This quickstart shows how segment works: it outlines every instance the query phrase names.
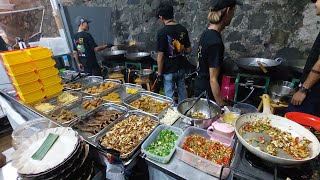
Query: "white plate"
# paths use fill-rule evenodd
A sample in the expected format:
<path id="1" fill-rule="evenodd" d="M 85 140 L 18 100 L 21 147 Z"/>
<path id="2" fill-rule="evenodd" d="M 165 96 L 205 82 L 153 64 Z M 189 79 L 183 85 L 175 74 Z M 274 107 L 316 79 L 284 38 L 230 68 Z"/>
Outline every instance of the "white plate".
<path id="1" fill-rule="evenodd" d="M 70 128 L 58 127 L 60 128 L 54 128 L 43 131 L 36 134 L 31 137 L 18 148 L 18 150 L 13 153 L 12 158 L 12 165 L 17 169 L 19 174 L 38 174 L 48 170 L 55 167 L 61 163 L 69 157 L 75 150 L 79 141 L 79 136 L 75 131 Z M 39 148 L 45 140 L 49 133 L 58 134 L 59 137 L 55 143 L 48 152 L 44 158 L 40 161 L 31 159 L 31 157 Z"/>

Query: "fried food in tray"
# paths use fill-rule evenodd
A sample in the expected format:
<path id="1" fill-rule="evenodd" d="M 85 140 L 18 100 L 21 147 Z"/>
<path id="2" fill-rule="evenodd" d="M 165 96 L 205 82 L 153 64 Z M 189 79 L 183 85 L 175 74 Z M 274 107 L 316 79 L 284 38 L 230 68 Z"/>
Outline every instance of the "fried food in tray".
<path id="1" fill-rule="evenodd" d="M 102 97 L 103 101 L 104 100 L 118 104 L 121 104 L 122 102 L 119 94 L 114 92 L 111 93 L 107 95 Z"/>
<path id="2" fill-rule="evenodd" d="M 75 118 L 77 118 L 77 115 L 69 111 L 62 109 L 59 113 L 55 114 L 54 113 L 50 113 L 50 116 L 55 120 L 60 123 L 65 123 L 74 119 Z"/>
<path id="3" fill-rule="evenodd" d="M 136 108 L 146 112 L 149 113 L 159 113 L 169 106 L 169 103 L 167 102 L 160 102 L 151 98 L 152 97 L 146 96 L 144 96 L 130 103 L 130 105 Z"/>
<path id="4" fill-rule="evenodd" d="M 88 111 L 90 111 L 96 108 L 102 104 L 103 102 L 103 100 L 101 99 L 94 99 L 92 100 L 87 100 L 82 103 L 82 107 Z"/>
<path id="5" fill-rule="evenodd" d="M 57 101 L 62 104 L 64 104 L 62 105 L 68 104 L 75 101 L 75 100 L 79 99 L 79 97 L 72 94 L 68 92 L 63 92 L 62 94 L 57 97 Z"/>
<path id="6" fill-rule="evenodd" d="M 139 145 L 152 130 L 157 126 L 157 122 L 153 121 L 150 117 L 146 116 L 142 116 L 132 115 L 124 119 L 113 126 L 100 141 L 102 146 L 113 149 L 119 151 L 121 155 L 124 155 L 129 153 L 134 150 L 135 147 Z"/>
<path id="7" fill-rule="evenodd" d="M 117 84 L 114 82 L 106 82 L 99 84 L 85 90 L 83 91 L 86 93 L 93 95 L 97 95 L 116 86 Z"/>
<path id="8" fill-rule="evenodd" d="M 71 89 L 79 89 L 83 87 L 83 85 L 79 83 L 75 83 L 73 84 L 66 84 L 66 86 L 64 87 Z"/>
<path id="9" fill-rule="evenodd" d="M 121 116 L 123 115 L 123 112 L 122 112 L 115 110 L 104 110 L 106 111 L 97 112 L 92 116 L 80 121 L 79 123 L 75 125 L 76 128 L 83 132 L 85 132 L 94 135 L 101 131 L 103 129 L 110 124 L 116 120 Z"/>
<path id="10" fill-rule="evenodd" d="M 49 103 L 39 103 L 35 105 L 34 108 L 41 112 L 45 113 L 54 109 L 58 107 Z"/>

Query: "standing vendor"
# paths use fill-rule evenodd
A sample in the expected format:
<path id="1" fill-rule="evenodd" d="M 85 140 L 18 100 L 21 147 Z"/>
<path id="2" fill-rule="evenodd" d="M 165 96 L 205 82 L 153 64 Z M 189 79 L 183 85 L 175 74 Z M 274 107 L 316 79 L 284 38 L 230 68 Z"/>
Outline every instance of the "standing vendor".
<path id="1" fill-rule="evenodd" d="M 210 98 L 215 100 L 218 105 L 223 106 L 224 104 L 223 99 L 220 92 L 220 87 L 219 82 L 220 70 L 223 62 L 225 49 L 224 44 L 222 40 L 221 32 L 225 29 L 226 26 L 230 25 L 232 19 L 236 8 L 235 6 L 239 3 L 235 0 L 211 0 L 211 5 L 210 10 L 208 15 L 208 19 L 210 23 L 208 29 L 203 32 L 200 38 L 199 47 L 198 46 L 199 71 L 195 81 L 195 94 L 196 96 L 200 95 L 203 91 L 207 91 Z"/>
<path id="2" fill-rule="evenodd" d="M 103 46 L 98 46 L 92 36 L 88 31 L 89 31 L 89 23 L 92 21 L 84 17 L 78 16 L 75 21 L 75 22 L 78 27 L 78 32 L 74 35 L 73 39 L 74 43 L 74 56 L 76 60 L 79 70 L 89 74 L 92 75 L 97 75 L 97 76 L 101 75 L 101 69 L 97 61 L 96 55 L 95 52 L 101 51 L 112 46 L 112 44 L 102 45 Z"/>
<path id="3" fill-rule="evenodd" d="M 319 33 L 313 45 L 305 66 L 301 80 L 302 84 L 300 85 L 300 89 L 295 93 L 288 108 L 288 112 L 301 112 L 314 115 L 320 117 L 320 55 L 320 33 Z M 320 0 L 312 0 L 313 3 L 315 3 L 316 13 L 317 16 L 320 16 Z"/>

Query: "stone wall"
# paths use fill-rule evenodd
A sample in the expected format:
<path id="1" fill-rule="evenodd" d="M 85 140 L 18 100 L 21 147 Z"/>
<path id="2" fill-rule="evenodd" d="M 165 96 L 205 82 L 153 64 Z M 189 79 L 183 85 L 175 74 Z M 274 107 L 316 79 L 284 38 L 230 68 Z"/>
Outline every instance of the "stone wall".
<path id="1" fill-rule="evenodd" d="M 319 18 L 315 16 L 315 11 L 314 4 L 310 4 L 310 0 L 267 0 L 263 1 L 249 0 L 241 0 L 245 4 L 241 7 L 238 7 L 232 23 L 223 33 L 227 55 L 235 58 L 240 57 L 257 57 L 274 58 L 280 56 L 289 60 L 294 59 L 305 59 L 319 31 Z M 114 36 L 117 43 L 132 41 L 133 40 L 145 43 L 144 50 L 155 50 L 156 33 L 162 26 L 155 16 L 155 9 L 162 0 L 61 0 L 66 5 L 94 6 L 105 7 L 112 7 L 113 31 Z M 206 20 L 209 4 L 209 0 L 171 0 L 175 8 L 175 19 L 180 23 L 187 27 L 194 48 L 194 52 L 201 33 L 208 25 L 207 18 Z M 58 35 L 55 23 L 51 14 L 50 0 L 32 0 L 46 6 L 46 13 L 44 27 L 44 35 L 49 37 Z M 29 18 L 29 21 L 35 21 L 31 27 L 36 30 L 39 22 L 37 19 L 39 14 Z M 82 15 L 90 17 L 90 13 Z"/>

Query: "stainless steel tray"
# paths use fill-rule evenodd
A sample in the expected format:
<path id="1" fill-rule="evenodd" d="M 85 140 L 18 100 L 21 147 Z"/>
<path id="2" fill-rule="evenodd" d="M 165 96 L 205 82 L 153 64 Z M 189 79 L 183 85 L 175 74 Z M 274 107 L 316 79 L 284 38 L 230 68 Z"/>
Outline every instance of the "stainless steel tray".
<path id="1" fill-rule="evenodd" d="M 65 86 L 65 89 L 69 90 L 80 91 L 81 91 L 82 88 L 85 88 L 93 84 L 99 83 L 103 82 L 103 78 L 99 76 L 87 76 L 89 77 L 85 77 L 73 82 L 67 83 L 70 84 L 77 84 L 77 83 L 82 85 L 82 87 L 77 89 L 72 89 Z"/>
<path id="2" fill-rule="evenodd" d="M 70 126 L 71 126 L 76 130 L 80 133 L 79 134 L 87 138 L 93 138 L 99 134 L 99 133 L 115 123 L 118 119 L 122 118 L 128 111 L 126 107 L 111 103 L 106 103 L 104 104 L 103 104 L 97 108 L 91 111 L 84 116 L 79 119 L 78 120 L 73 122 Z M 99 112 L 107 111 L 108 110 L 116 110 L 121 112 L 122 114 L 121 116 L 110 124 L 105 127 L 95 134 L 91 134 L 86 132 L 83 132 L 75 126 L 82 122 L 86 123 L 90 117 L 95 116 L 96 113 Z"/>
<path id="3" fill-rule="evenodd" d="M 159 113 L 147 112 L 146 113 L 156 116 L 157 116 L 174 104 L 172 99 L 165 96 L 164 96 L 154 93 L 147 91 L 142 91 L 142 92 L 135 94 L 129 98 L 125 99 L 123 102 L 126 106 L 134 110 L 142 111 L 144 112 L 143 110 L 136 108 L 129 104 L 145 96 L 148 96 L 154 99 L 159 102 L 164 103 L 162 102 L 167 102 L 169 103 L 168 107 L 164 109 L 160 112 Z"/>
<path id="4" fill-rule="evenodd" d="M 114 90 L 115 91 L 109 92 L 109 93 L 102 96 L 100 97 L 104 100 L 108 102 L 115 103 L 115 102 L 107 100 L 108 99 L 103 99 L 103 96 L 106 96 L 112 93 L 117 93 L 119 95 L 122 102 L 120 103 L 123 103 L 123 101 L 135 95 L 136 94 L 128 94 L 127 95 L 125 86 L 121 85 L 120 86 L 119 88 Z"/>
<path id="5" fill-rule="evenodd" d="M 97 147 L 101 146 L 100 140 L 104 137 L 106 133 L 112 129 L 114 125 L 127 118 L 133 115 L 142 116 L 147 116 L 151 118 L 151 120 L 157 122 L 157 124 L 149 133 L 136 147 L 132 149 L 132 151 L 126 154 L 122 155 L 120 155 L 120 157 L 122 160 L 129 159 L 135 152 L 135 151 L 139 150 L 141 145 L 154 130 L 159 124 L 159 119 L 156 117 L 152 115 L 139 111 L 129 111 L 127 114 L 117 120 L 111 125 L 109 126 L 99 133 L 97 135 L 94 140 L 97 145 Z M 108 149 L 108 147 L 103 147 L 106 148 Z"/>
<path id="6" fill-rule="evenodd" d="M 76 104 L 80 102 L 82 98 L 82 93 L 81 93 L 74 91 L 65 91 L 63 92 L 62 92 L 53 97 L 47 99 L 34 103 L 31 105 L 34 110 L 41 113 L 45 114 L 49 114 L 49 113 L 58 109 L 62 107 L 68 106 L 74 104 Z M 78 98 L 74 100 L 64 104 L 61 103 L 56 99 L 62 94 L 64 93 L 67 92 L 73 95 L 73 96 L 77 96 Z M 51 103 L 49 104 L 53 105 L 57 107 L 49 111 L 43 112 L 37 110 L 34 106 L 40 103 Z"/>
<path id="7" fill-rule="evenodd" d="M 122 81 L 114 80 L 107 79 L 103 81 L 104 82 L 92 84 L 88 86 L 81 89 L 82 93 L 83 93 L 89 96 L 101 97 L 112 92 L 117 89 L 120 88 L 121 82 Z M 85 90 L 94 86 L 98 86 L 102 84 L 102 83 L 106 83 L 107 82 L 113 82 L 117 84 L 115 86 L 111 88 L 101 92 L 97 94 L 92 94 L 84 92 Z"/>

